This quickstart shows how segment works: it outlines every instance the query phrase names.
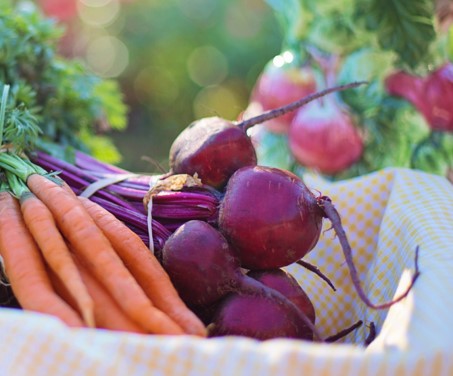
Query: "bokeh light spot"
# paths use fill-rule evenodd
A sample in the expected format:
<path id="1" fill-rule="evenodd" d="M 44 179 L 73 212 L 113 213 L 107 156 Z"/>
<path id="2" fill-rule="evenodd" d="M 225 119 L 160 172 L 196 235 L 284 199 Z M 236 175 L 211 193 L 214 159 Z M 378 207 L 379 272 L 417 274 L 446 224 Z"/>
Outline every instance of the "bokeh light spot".
<path id="1" fill-rule="evenodd" d="M 179 88 L 178 84 L 171 74 L 165 70 L 149 67 L 140 71 L 135 78 L 134 83 L 134 89 L 136 97 L 140 103 L 150 105 L 148 104 L 153 103 L 153 107 L 167 107 L 172 105 L 178 97 L 179 93 Z"/>
<path id="2" fill-rule="evenodd" d="M 276 55 L 272 60 L 273 65 L 277 67 L 281 67 L 285 64 L 285 60 L 284 59 L 281 55 Z"/>
<path id="3" fill-rule="evenodd" d="M 293 62 L 294 58 L 294 54 L 290 51 L 286 51 L 282 53 L 282 56 L 284 60 L 286 63 L 290 63 Z"/>
<path id="4" fill-rule="evenodd" d="M 206 86 L 218 84 L 224 80 L 228 73 L 228 64 L 226 58 L 219 50 L 212 46 L 202 46 L 194 50 L 189 57 L 187 64 L 187 66 L 190 78 L 196 83 L 201 86 Z"/>
<path id="5" fill-rule="evenodd" d="M 214 85 L 206 87 L 199 92 L 195 98 L 193 106 L 194 106 L 194 112 L 195 118 L 199 119 L 204 117 L 215 116 L 219 116 L 226 119 L 233 120 L 237 117 L 238 110 L 241 106 L 241 100 L 233 90 L 225 86 Z"/>
<path id="6" fill-rule="evenodd" d="M 85 23 L 89 25 L 94 26 L 100 27 L 108 25 L 114 22 L 119 15 L 120 9 L 120 5 L 119 0 L 97 1 L 90 1 L 86 0 L 78 2 L 78 11 L 80 19 Z"/>
<path id="7" fill-rule="evenodd" d="M 88 44 L 86 52 L 86 60 L 89 66 L 98 74 L 103 77 L 116 77 L 120 75 L 128 65 L 129 59 L 129 53 L 127 48 L 124 43 L 117 38 L 112 36 L 102 36 L 95 39 Z"/>
<path id="8" fill-rule="evenodd" d="M 113 2 L 115 0 L 77 0 L 81 3 L 87 6 L 92 7 L 101 7 L 106 5 L 109 3 Z"/>
<path id="9" fill-rule="evenodd" d="M 230 36 L 240 39 L 250 39 L 258 36 L 262 29 L 263 23 L 263 19 L 258 8 L 254 2 L 249 0 L 249 1 L 236 2 L 229 4 L 225 14 L 225 26 Z"/>

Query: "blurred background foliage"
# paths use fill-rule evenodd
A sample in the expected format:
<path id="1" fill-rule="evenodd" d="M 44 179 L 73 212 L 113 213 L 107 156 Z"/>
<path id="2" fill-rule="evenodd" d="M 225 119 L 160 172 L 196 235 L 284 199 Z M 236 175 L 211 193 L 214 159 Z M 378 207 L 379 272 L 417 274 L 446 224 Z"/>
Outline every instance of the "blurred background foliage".
<path id="1" fill-rule="evenodd" d="M 236 119 L 247 106 L 250 92 L 258 76 L 267 62 L 282 49 L 282 30 L 272 10 L 264 0 L 47 0 L 37 0 L 38 4 L 47 15 L 55 18 L 66 27 L 66 34 L 61 42 L 60 49 L 63 55 L 82 58 L 94 72 L 102 77 L 118 79 L 129 109 L 127 131 L 113 132 L 111 135 L 123 158 L 117 164 L 129 170 L 145 172 L 158 171 L 157 165 L 168 169 L 168 150 L 174 138 L 187 125 L 198 118 L 217 115 L 229 119 Z"/>

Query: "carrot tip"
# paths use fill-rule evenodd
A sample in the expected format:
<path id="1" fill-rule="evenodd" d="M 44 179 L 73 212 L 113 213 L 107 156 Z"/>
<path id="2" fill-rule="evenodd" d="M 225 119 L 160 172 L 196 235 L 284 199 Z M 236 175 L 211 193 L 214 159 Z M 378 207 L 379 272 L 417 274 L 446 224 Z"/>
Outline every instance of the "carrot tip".
<path id="1" fill-rule="evenodd" d="M 91 328 L 96 328 L 96 323 L 95 321 L 93 309 L 85 309 L 83 313 L 82 311 L 82 316 L 83 320 L 88 327 Z"/>

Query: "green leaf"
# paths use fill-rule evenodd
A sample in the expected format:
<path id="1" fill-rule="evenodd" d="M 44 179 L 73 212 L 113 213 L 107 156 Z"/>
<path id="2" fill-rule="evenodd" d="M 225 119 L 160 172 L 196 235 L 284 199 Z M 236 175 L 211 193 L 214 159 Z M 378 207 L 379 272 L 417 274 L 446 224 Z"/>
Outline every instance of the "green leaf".
<path id="1" fill-rule="evenodd" d="M 9 85 L 4 85 L 3 87 L 1 100 L 0 105 L 0 145 L 3 145 L 3 132 L 5 121 L 6 110 L 8 97 L 9 93 L 10 87 Z"/>
<path id="2" fill-rule="evenodd" d="M 0 88 L 4 84 L 11 84 L 11 89 L 3 136 L 4 142 L 12 142 L 17 149 L 29 151 L 34 148 L 37 138 L 86 151 L 96 149 L 90 138 L 96 138 L 98 134 L 107 132 L 113 128 L 118 130 L 126 128 L 126 108 L 118 85 L 112 81 L 105 81 L 91 72 L 82 62 L 57 55 L 57 44 L 62 34 L 62 29 L 52 20 L 45 18 L 36 8 L 31 7 L 20 7 L 4 6 L 0 10 Z"/>
<path id="3" fill-rule="evenodd" d="M 369 83 L 352 90 L 348 90 L 338 93 L 345 103 L 352 107 L 358 112 L 371 111 L 376 108 L 383 97 L 385 92 L 384 83 L 385 78 L 393 68 L 394 54 L 373 48 L 362 48 L 346 56 L 342 62 L 337 76 L 338 84 L 346 84 L 351 82 L 366 81 Z"/>
<path id="4" fill-rule="evenodd" d="M 98 159 L 107 163 L 114 164 L 121 162 L 121 155 L 111 140 L 107 137 L 98 135 L 94 136 L 87 134 L 82 134 L 81 138 L 87 146 L 90 153 L 94 158 Z"/>
<path id="5" fill-rule="evenodd" d="M 281 25 L 285 37 L 283 49 L 294 47 L 302 38 L 306 30 L 306 26 L 311 15 L 302 8 L 302 0 L 265 0 L 268 5 L 273 9 Z"/>
<path id="6" fill-rule="evenodd" d="M 93 94 L 100 100 L 102 108 L 105 113 L 108 125 L 114 129 L 119 130 L 125 129 L 127 122 L 127 107 L 123 101 L 121 96 L 119 87 L 117 82 L 112 80 L 105 80 L 100 82 L 94 87 Z"/>
<path id="7" fill-rule="evenodd" d="M 369 109 L 359 116 L 360 126 L 363 130 L 365 143 L 364 152 L 360 160 L 350 168 L 332 177 L 335 180 L 341 180 L 365 174 L 388 167 L 398 167 L 411 168 L 411 160 L 416 146 L 431 133 L 425 120 L 415 108 L 403 100 L 386 96 L 388 97 L 382 97 L 380 101 L 375 104 L 374 110 Z"/>
<path id="8" fill-rule="evenodd" d="M 3 142 L 13 144 L 15 148 L 18 152 L 25 150 L 33 149 L 37 138 L 41 135 L 41 130 L 38 124 L 38 120 L 28 109 L 23 106 L 19 106 L 8 111 L 3 131 Z"/>
<path id="9" fill-rule="evenodd" d="M 453 61 L 453 26 L 449 28 L 446 39 L 447 40 L 446 44 L 446 48 L 448 59 L 451 61 Z"/>
<path id="10" fill-rule="evenodd" d="M 414 152 L 411 162 L 411 167 L 443 176 L 447 176 L 448 172 L 453 169 L 453 134 L 446 132 L 433 132 L 420 143 L 419 143 Z"/>
<path id="11" fill-rule="evenodd" d="M 346 55 L 351 52 L 364 46 L 372 46 L 374 42 L 374 35 L 366 30 L 354 19 L 355 3 L 351 0 L 343 0 L 339 1 L 318 2 L 311 9 L 314 15 L 314 19 L 307 34 L 308 43 L 315 45 L 318 49 L 338 55 Z"/>
<path id="12" fill-rule="evenodd" d="M 420 62 L 424 60 L 430 48 L 430 44 L 436 39 L 436 33 L 434 27 L 434 8 L 433 1 L 429 0 L 368 0 L 358 3 L 358 14 L 365 19 L 365 24 L 368 29 L 376 33 L 380 45 L 383 49 L 394 51 L 402 63 L 412 69 L 416 67 Z"/>
<path id="13" fill-rule="evenodd" d="M 273 133 L 261 128 L 256 139 L 257 144 L 256 148 L 259 165 L 275 167 L 283 169 L 290 169 L 294 162 L 289 149 L 287 135 Z"/>

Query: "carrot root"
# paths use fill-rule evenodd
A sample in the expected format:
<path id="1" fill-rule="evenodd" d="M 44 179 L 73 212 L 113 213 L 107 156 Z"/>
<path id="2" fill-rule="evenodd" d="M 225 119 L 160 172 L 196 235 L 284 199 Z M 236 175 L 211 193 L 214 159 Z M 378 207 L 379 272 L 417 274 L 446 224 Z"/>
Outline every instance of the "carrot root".
<path id="1" fill-rule="evenodd" d="M 85 326 L 79 314 L 57 295 L 53 288 L 40 252 L 33 238 L 23 220 L 18 200 L 7 192 L 0 192 L 0 251 L 11 286 L 15 296 L 23 309 L 51 315 L 57 317 L 70 327 L 81 327 Z"/>
<path id="2" fill-rule="evenodd" d="M 60 278 L 73 296 L 81 313 L 82 317 L 87 325 L 94 328 L 96 326 L 94 316 L 94 303 L 83 282 L 76 266 L 70 254 L 70 251 L 57 227 L 51 212 L 35 195 L 29 192 L 21 196 L 20 201 L 22 213 L 25 223 L 40 249 L 43 257 L 49 266 Z"/>
<path id="3" fill-rule="evenodd" d="M 207 334 L 206 328 L 199 318 L 187 307 L 180 297 L 170 280 L 168 275 L 152 253 L 138 236 L 120 221 L 112 214 L 100 206 L 86 198 L 79 197 L 79 199 L 98 226 L 115 247 L 116 251 L 127 267 L 156 307 L 168 315 L 175 321 L 189 334 L 205 337 Z"/>
<path id="4" fill-rule="evenodd" d="M 31 174 L 26 181 L 29 188 L 50 210 L 61 232 L 66 239 L 75 253 L 86 264 L 88 269 L 101 283 L 130 318 L 150 333 L 161 334 L 185 334 L 184 330 L 168 316 L 155 307 L 126 267 L 110 242 L 75 195 L 68 192 L 61 186 L 38 174 Z"/>
<path id="5" fill-rule="evenodd" d="M 80 272 L 82 278 L 90 294 L 93 298 L 94 303 L 94 316 L 97 328 L 118 331 L 123 331 L 133 333 L 145 334 L 146 332 L 126 315 L 106 290 L 87 269 L 80 261 L 74 258 L 74 260 Z M 51 279 L 58 293 L 62 296 L 73 306 L 77 306 L 77 304 L 61 279 L 55 273 L 51 273 Z"/>

